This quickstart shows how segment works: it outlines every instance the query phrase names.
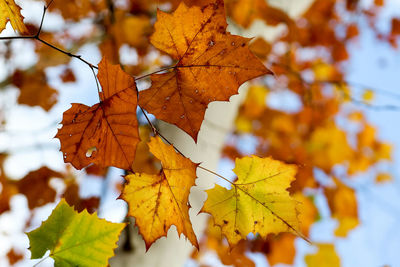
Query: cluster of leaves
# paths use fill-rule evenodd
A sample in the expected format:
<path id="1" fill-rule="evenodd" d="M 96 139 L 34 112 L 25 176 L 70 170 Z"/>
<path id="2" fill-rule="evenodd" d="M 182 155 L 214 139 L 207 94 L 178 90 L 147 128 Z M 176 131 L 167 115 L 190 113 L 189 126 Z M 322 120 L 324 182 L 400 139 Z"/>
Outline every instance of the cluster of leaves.
<path id="1" fill-rule="evenodd" d="M 343 63 L 349 56 L 347 51 L 349 44 L 355 41 L 359 33 L 357 22 L 343 19 L 352 17 L 353 11 L 362 9 L 352 1 L 347 1 L 346 8 L 337 1 L 314 1 L 310 8 L 297 22 L 287 22 L 288 34 L 271 44 L 258 39 L 253 43 L 256 54 L 271 63 L 276 79 L 267 79 L 262 83 L 255 83 L 249 88 L 246 99 L 242 104 L 235 121 L 235 129 L 224 149 L 224 157 L 233 161 L 237 158 L 248 156 L 248 150 L 241 150 L 239 144 L 251 137 L 256 144 L 251 153 L 259 157 L 271 156 L 275 159 L 299 166 L 296 177 L 289 190 L 294 198 L 301 203 L 299 219 L 301 223 L 300 228 L 303 235 L 309 237 L 311 225 L 320 219 L 314 199 L 322 193 L 329 206 L 331 218 L 339 221 L 334 233 L 337 238 L 345 238 L 359 223 L 356 191 L 347 183 L 352 179 L 367 171 L 375 172 L 377 184 L 391 179 L 389 174 L 382 170 L 382 163 L 391 160 L 391 145 L 378 140 L 377 131 L 366 119 L 363 113 L 354 104 L 370 106 L 373 99 L 373 92 L 365 88 L 361 101 L 352 96 L 351 84 L 347 83 Z M 265 254 L 271 266 L 279 263 L 293 264 L 296 255 L 295 237 L 286 233 L 275 236 L 270 236 L 266 239 L 259 236 L 253 239 L 243 240 L 232 252 L 233 256 L 227 256 L 228 247 L 221 238 L 221 230 L 210 225 L 206 236 L 201 243 L 200 253 L 194 252 L 193 257 L 201 261 L 209 250 L 216 251 L 223 264 L 238 266 L 254 266 L 254 262 L 247 256 L 252 252 L 260 252 Z M 319 244 L 319 251 L 314 255 L 306 255 L 305 262 L 310 266 L 340 266 L 340 261 L 332 244 Z M 280 90 L 284 90 L 297 100 L 299 108 L 293 110 L 282 108 L 278 109 L 268 106 L 269 100 Z M 366 20 L 371 23 L 375 20 L 382 2 L 377 0 L 374 5 L 363 11 Z M 387 40 L 393 45 L 396 39 L 395 25 L 387 38 L 374 27 L 372 29 L 380 39 Z M 342 124 L 348 125 L 350 129 L 358 128 L 357 132 L 343 129 Z M 244 27 L 249 25 L 238 18 L 234 20 Z M 318 50 L 305 58 L 298 55 Z M 338 29 L 345 29 L 345 37 Z"/>
<path id="2" fill-rule="evenodd" d="M 360 9 L 356 1 L 347 1 L 345 6 L 334 0 L 317 0 L 300 19 L 294 20 L 287 14 L 263 1 L 229 0 L 217 0 L 153 1 L 131 0 L 124 6 L 116 6 L 110 1 L 51 1 L 44 11 L 59 13 L 71 26 L 88 17 L 93 21 L 91 31 L 83 36 L 71 35 L 67 26 L 63 31 L 52 32 L 42 29 L 43 18 L 40 25 L 24 24 L 19 8 L 12 0 L 0 2 L 0 30 L 4 30 L 7 20 L 22 35 L 15 38 L 34 42 L 39 63 L 24 70 L 14 69 L 2 84 L 18 87 L 20 91 L 18 103 L 31 106 L 39 106 L 48 112 L 57 102 L 58 92 L 48 84 L 46 73 L 48 67 L 68 64 L 71 58 L 79 59 L 93 70 L 97 69 L 99 103 L 89 106 L 74 103 L 65 113 L 56 137 L 60 140 L 64 161 L 79 170 L 85 168 L 85 173 L 104 176 L 110 166 L 128 171 L 120 196 L 129 206 L 128 215 L 134 217 L 147 249 L 173 225 L 199 250 L 192 257 L 201 262 L 204 254 L 210 249 L 216 252 L 222 263 L 238 266 L 255 266 L 246 255 L 248 251 L 264 253 L 271 264 L 293 263 L 295 233 L 307 240 L 311 226 L 318 218 L 318 212 L 311 197 L 321 188 L 328 201 L 332 216 L 340 222 L 335 234 L 342 238 L 358 225 L 357 203 L 354 190 L 344 183 L 347 178 L 391 158 L 390 146 L 377 140 L 375 130 L 358 110 L 346 110 L 344 104 L 354 101 L 340 63 L 349 58 L 346 45 L 358 36 L 357 21 L 344 21 L 342 13 L 353 14 Z M 18 182 L 8 178 L 2 165 L 8 154 L 2 153 L 0 159 L 0 213 L 10 210 L 10 198 L 19 193 L 25 195 L 31 210 L 54 201 L 59 197 L 48 181 L 58 176 L 67 185 L 61 201 L 41 227 L 29 233 L 32 258 L 41 258 L 48 249 L 57 264 L 107 265 L 124 224 L 113 224 L 97 218 L 95 211 L 100 203 L 98 198 L 80 198 L 78 184 L 71 170 L 61 173 L 44 167 L 28 174 Z M 236 181 L 227 189 L 218 185 L 207 191 L 208 198 L 201 211 L 213 215 L 205 236 L 198 242 L 189 218 L 189 191 L 195 184 L 197 164 L 186 158 L 163 138 L 144 111 L 183 130 L 196 141 L 208 104 L 214 101 L 228 101 L 245 81 L 267 75 L 252 84 L 236 118 L 236 129 L 224 150 L 224 155 L 235 162 Z M 287 32 L 272 44 L 261 38 L 253 40 L 228 33 L 225 13 L 239 27 L 248 28 L 257 19 L 269 25 L 286 24 Z M 300 111 L 290 112 L 274 110 L 266 104 L 271 91 L 284 88 L 297 96 L 302 103 Z M 309 266 L 321 266 L 321 259 L 331 258 L 329 267 L 340 264 L 331 244 L 320 244 L 319 254 L 305 258 Z M 73 53 L 87 43 L 96 44 L 104 57 L 98 67 Z M 344 115 L 361 129 L 354 137 L 357 141 L 354 146 L 347 141 L 353 136 L 337 125 L 335 118 Z M 250 135 L 258 141 L 253 155 L 246 155 L 236 147 L 242 137 Z M 374 28 L 378 37 L 396 46 L 396 36 L 400 34 L 398 19 L 393 18 L 391 34 L 385 35 Z M 118 66 L 123 60 L 122 47 L 136 48 L 137 62 Z M 383 2 L 377 1 L 362 13 L 372 25 Z M 67 67 L 60 78 L 64 83 L 75 82 L 74 71 Z M 152 80 L 150 88 L 138 92 L 137 82 L 148 77 Z M 325 173 L 329 180 L 326 184 L 319 183 L 314 175 L 316 168 Z M 171 14 L 156 9 L 159 3 L 170 3 Z M 302 59 L 300 55 L 310 47 L 314 52 L 312 58 Z M 342 165 L 346 171 L 339 174 L 334 171 L 336 165 Z M 386 180 L 387 174 L 378 172 L 376 180 Z M 371 91 L 365 91 L 364 101 L 371 101 Z M 138 105 L 140 117 L 151 127 L 145 127 L 137 117 Z M 10 48 L 4 57 L 9 60 L 13 56 Z M 10 250 L 10 260 L 17 258 L 14 250 Z M 344 36 L 339 33 L 338 28 L 346 30 Z M 264 78 L 273 72 L 274 79 Z M 272 66 L 269 71 L 262 60 Z M 251 232 L 256 238 L 246 239 Z M 157 20 L 152 28 L 154 15 Z M 271 236 L 283 232 L 292 233 Z"/>

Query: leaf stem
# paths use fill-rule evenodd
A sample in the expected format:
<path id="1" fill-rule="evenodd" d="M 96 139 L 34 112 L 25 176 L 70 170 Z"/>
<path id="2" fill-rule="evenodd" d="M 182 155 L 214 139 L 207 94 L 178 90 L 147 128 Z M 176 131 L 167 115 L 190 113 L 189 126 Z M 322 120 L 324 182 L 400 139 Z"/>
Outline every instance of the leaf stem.
<path id="1" fill-rule="evenodd" d="M 236 185 L 228 179 L 225 177 L 219 174 L 204 167 L 199 165 L 198 168 L 208 172 L 212 174 L 221 178 L 231 184 L 231 185 L 236 187 Z"/>
<path id="2" fill-rule="evenodd" d="M 154 74 L 161 73 L 159 72 L 167 71 L 167 70 L 175 68 L 177 66 L 173 65 L 175 66 L 170 66 L 156 71 L 145 75 L 140 76 L 134 79 L 137 80 L 138 80 L 146 78 Z"/>
<path id="3" fill-rule="evenodd" d="M 145 112 L 143 108 L 139 106 L 140 110 L 141 108 L 142 113 L 145 117 L 147 121 L 147 122 L 152 129 L 152 132 L 153 130 L 154 135 L 158 135 L 157 133 L 158 131 L 154 125 L 152 123 Z"/>
<path id="4" fill-rule="evenodd" d="M 34 263 L 33 267 L 36 267 L 44 261 L 47 260 L 50 256 L 51 255 L 47 256 L 43 258 L 35 264 Z"/>

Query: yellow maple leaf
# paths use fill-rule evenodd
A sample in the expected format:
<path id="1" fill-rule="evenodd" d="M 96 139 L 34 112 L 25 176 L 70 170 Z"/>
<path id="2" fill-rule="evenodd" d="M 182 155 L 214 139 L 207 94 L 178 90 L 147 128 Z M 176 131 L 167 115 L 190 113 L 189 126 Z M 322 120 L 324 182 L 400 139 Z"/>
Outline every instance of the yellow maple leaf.
<path id="1" fill-rule="evenodd" d="M 315 129 L 311 136 L 310 142 L 308 145 L 308 151 L 312 158 L 315 166 L 319 167 L 325 170 L 330 170 L 333 165 L 343 163 L 349 160 L 353 154 L 353 151 L 348 142 L 346 132 L 340 129 L 333 123 L 330 123 L 325 126 L 322 126 Z"/>
<path id="2" fill-rule="evenodd" d="M 238 176 L 238 180 L 232 184 L 232 188 L 229 190 L 218 185 L 207 191 L 208 197 L 201 211 L 206 212 L 213 216 L 215 224 L 220 226 L 223 235 L 225 235 L 231 247 L 243 239 L 250 233 L 259 234 L 262 238 L 266 238 L 269 233 L 291 232 L 301 235 L 299 229 L 299 225 L 297 216 L 296 201 L 290 197 L 289 193 L 286 189 L 290 187 L 290 183 L 294 180 L 297 169 L 295 165 L 288 165 L 271 158 L 261 158 L 254 156 L 237 159 L 234 171 Z"/>
<path id="3" fill-rule="evenodd" d="M 374 153 L 375 157 L 376 158 L 380 160 L 391 160 L 392 156 L 392 145 L 388 143 L 378 143 L 376 146 Z"/>
<path id="4" fill-rule="evenodd" d="M 305 261 L 308 267 L 339 267 L 340 265 L 340 259 L 337 254 L 335 250 L 335 248 L 333 244 L 318 244 L 319 249 L 317 253 L 315 254 L 310 254 L 305 256 Z"/>
<path id="5" fill-rule="evenodd" d="M 266 108 L 266 105 L 265 100 L 267 96 L 268 92 L 268 88 L 263 86 L 254 85 L 249 88 L 246 99 L 245 100 L 242 105 L 242 110 L 243 115 L 249 118 L 253 119 L 259 117 Z"/>
<path id="6" fill-rule="evenodd" d="M 343 238 L 347 237 L 348 233 L 359 225 L 359 221 L 358 218 L 350 217 L 344 217 L 339 220 L 339 223 L 337 227 L 334 232 L 335 236 L 339 237 L 343 237 Z"/>
<path id="7" fill-rule="evenodd" d="M 345 237 L 348 233 L 359 225 L 358 214 L 358 207 L 357 203 L 356 192 L 351 188 L 341 182 L 335 178 L 334 181 L 337 187 L 329 188 L 330 187 L 325 188 L 324 192 L 328 202 L 332 217 L 337 219 L 339 223 L 338 227 L 335 231 L 335 235 L 341 237 Z"/>
<path id="8" fill-rule="evenodd" d="M 10 21 L 11 24 L 14 30 L 19 32 L 22 33 L 26 33 L 27 29 L 24 23 L 23 22 L 23 17 L 20 12 L 21 8 L 13 1 L 15 0 L 0 0 L 0 32 L 4 30 L 8 21 Z"/>
<path id="9" fill-rule="evenodd" d="M 115 41 L 119 47 L 126 43 L 127 44 L 133 47 L 142 49 L 148 47 L 148 40 L 147 36 L 150 35 L 152 30 L 150 20 L 147 16 L 128 16 L 121 10 L 116 11 L 116 22 L 112 26 L 111 30 L 114 35 Z M 136 29 L 133 32 L 132 29 Z"/>
<path id="10" fill-rule="evenodd" d="M 251 120 L 250 120 L 246 117 L 240 114 L 239 113 L 235 121 L 236 130 L 240 133 L 251 133 L 252 129 L 253 129 L 252 122 Z"/>
<path id="11" fill-rule="evenodd" d="M 189 159 L 177 154 L 172 146 L 164 144 L 160 137 L 151 138 L 149 143 L 150 151 L 155 157 L 161 160 L 162 169 L 159 174 L 153 175 L 142 173 L 131 174 L 126 176 L 127 183 L 124 188 L 121 197 L 128 203 L 129 207 L 128 215 L 135 217 L 140 234 L 143 236 L 147 249 L 159 238 L 167 235 L 168 229 L 174 224 L 179 234 L 184 234 L 194 246 L 198 248 L 198 243 L 190 221 L 188 212 L 190 207 L 188 200 L 190 189 L 195 183 L 197 165 Z"/>

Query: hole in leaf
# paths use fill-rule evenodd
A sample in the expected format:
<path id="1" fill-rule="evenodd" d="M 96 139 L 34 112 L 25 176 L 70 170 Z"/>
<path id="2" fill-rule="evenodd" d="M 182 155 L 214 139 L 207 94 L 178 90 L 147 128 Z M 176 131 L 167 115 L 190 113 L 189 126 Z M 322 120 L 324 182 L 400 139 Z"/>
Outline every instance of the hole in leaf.
<path id="1" fill-rule="evenodd" d="M 89 148 L 86 152 L 86 157 L 88 157 L 88 158 L 92 156 L 93 152 L 97 151 L 97 148 L 96 147 L 93 147 Z"/>

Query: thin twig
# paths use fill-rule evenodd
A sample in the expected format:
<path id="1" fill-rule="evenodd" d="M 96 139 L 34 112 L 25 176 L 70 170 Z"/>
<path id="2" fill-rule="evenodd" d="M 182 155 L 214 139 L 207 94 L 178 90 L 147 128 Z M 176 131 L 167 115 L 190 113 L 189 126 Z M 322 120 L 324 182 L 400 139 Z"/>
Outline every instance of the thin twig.
<path id="1" fill-rule="evenodd" d="M 53 45 L 38 37 L 34 36 L 30 39 L 35 39 L 52 48 L 70 57 L 75 58 L 81 61 L 87 65 L 91 68 L 92 68 L 98 69 L 99 68 L 95 65 L 89 62 L 82 58 L 82 56 L 80 55 L 73 54 L 69 52 L 67 52 Z"/>
<path id="2" fill-rule="evenodd" d="M 41 32 L 45 16 L 47 8 L 49 7 L 45 6 L 44 5 L 43 12 L 41 20 L 38 31 L 36 35 L 36 36 L 38 39 Z"/>
<path id="3" fill-rule="evenodd" d="M 206 168 L 199 165 L 198 168 L 208 172 L 216 176 L 221 178 L 231 184 L 231 185 L 236 186 L 235 184 L 228 179 L 221 175 Z"/>
<path id="4" fill-rule="evenodd" d="M 0 40 L 8 40 L 25 39 L 29 39 L 36 40 L 51 48 L 60 52 L 72 58 L 75 58 L 81 61 L 87 65 L 92 69 L 97 69 L 99 68 L 95 65 L 82 58 L 81 55 L 77 55 L 70 52 L 68 52 L 60 48 L 55 46 L 40 38 L 40 35 L 42 31 L 42 28 L 45 17 L 47 10 L 54 0 L 51 0 L 47 6 L 44 6 L 42 17 L 40 22 L 38 31 L 35 35 L 27 36 L 12 36 L 0 37 Z"/>

